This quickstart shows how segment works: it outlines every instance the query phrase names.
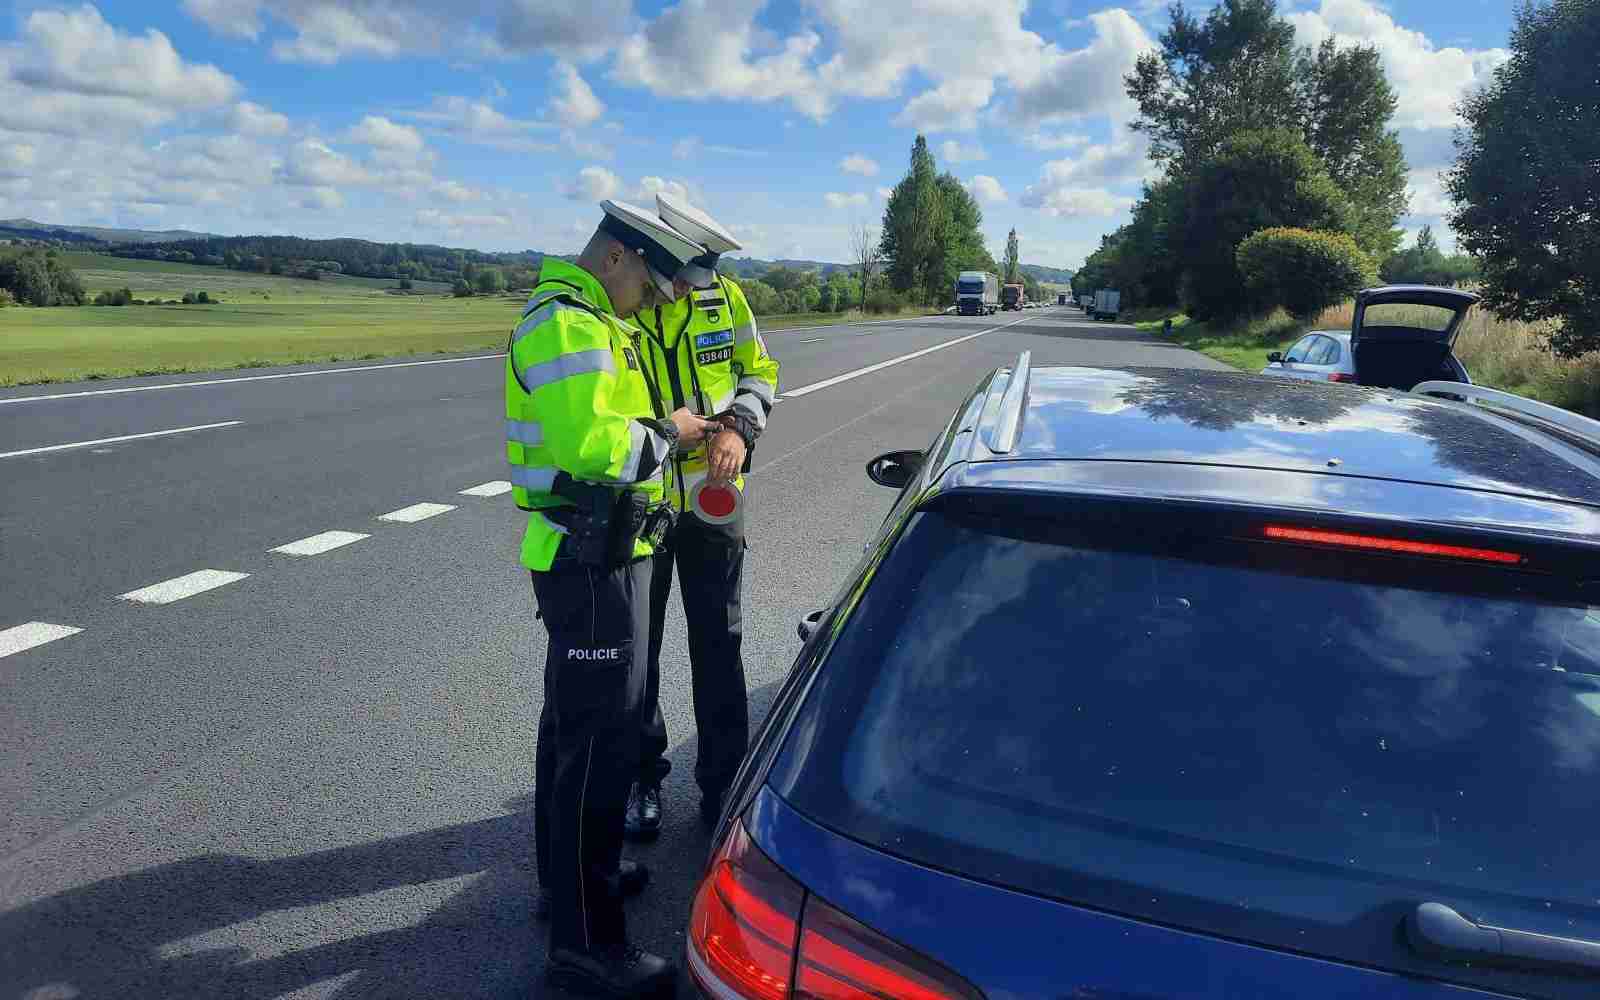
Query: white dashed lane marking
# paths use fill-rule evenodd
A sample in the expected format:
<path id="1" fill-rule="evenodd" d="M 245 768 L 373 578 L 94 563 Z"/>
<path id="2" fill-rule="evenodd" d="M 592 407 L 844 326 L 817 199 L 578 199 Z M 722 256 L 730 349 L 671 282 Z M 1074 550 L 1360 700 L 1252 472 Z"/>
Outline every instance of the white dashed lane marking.
<path id="1" fill-rule="evenodd" d="M 336 530 L 332 530 L 305 538 L 271 549 L 272 552 L 297 556 L 307 556 L 321 554 L 369 537 L 367 534 Z"/>
<path id="2" fill-rule="evenodd" d="M 204 569 L 120 595 L 122 599 L 140 603 L 157 604 L 169 604 L 247 578 L 249 574 L 222 570 Z"/>
<path id="3" fill-rule="evenodd" d="M 82 629 L 74 627 L 35 621 L 0 630 L 0 658 L 79 633 Z"/>
<path id="4" fill-rule="evenodd" d="M 230 421 L 99 439 L 40 447 L 0 453 L 0 459 L 28 456 L 94 446 L 154 438 L 205 430 L 224 428 L 239 425 L 241 421 Z"/>
<path id="5" fill-rule="evenodd" d="M 414 523 L 455 509 L 454 505 L 424 502 L 415 504 L 378 516 L 379 520 L 404 523 Z"/>
<path id="6" fill-rule="evenodd" d="M 512 484 L 507 481 L 491 481 L 460 491 L 460 495 L 480 497 L 493 497 L 509 492 L 512 488 Z"/>

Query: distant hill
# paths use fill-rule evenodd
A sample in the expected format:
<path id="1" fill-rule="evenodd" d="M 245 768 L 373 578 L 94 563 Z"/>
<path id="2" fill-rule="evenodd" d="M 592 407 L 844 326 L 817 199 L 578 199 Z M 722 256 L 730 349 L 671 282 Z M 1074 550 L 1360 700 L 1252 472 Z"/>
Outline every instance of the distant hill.
<path id="1" fill-rule="evenodd" d="M 1041 283 L 1069 284 L 1073 275 L 1074 271 L 1030 264 L 1021 264 L 1020 269 L 1025 273 Z"/>
<path id="2" fill-rule="evenodd" d="M 0 219 L 0 238 L 17 239 L 54 240 L 71 243 L 122 243 L 129 244 L 170 242 L 194 239 L 210 238 L 212 234 L 183 230 L 150 231 L 146 230 L 50 224 L 24 218 Z"/>

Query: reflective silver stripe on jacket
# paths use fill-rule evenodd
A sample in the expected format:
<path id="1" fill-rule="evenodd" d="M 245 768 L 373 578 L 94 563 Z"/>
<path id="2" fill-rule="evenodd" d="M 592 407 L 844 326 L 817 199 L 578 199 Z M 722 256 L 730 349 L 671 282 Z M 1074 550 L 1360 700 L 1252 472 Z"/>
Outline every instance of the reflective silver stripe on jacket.
<path id="1" fill-rule="evenodd" d="M 538 511 L 535 511 L 530 514 L 537 518 L 550 530 L 559 534 L 565 534 L 569 533 L 566 527 L 553 521 Z"/>
<path id="2" fill-rule="evenodd" d="M 584 312 L 581 308 L 569 305 L 552 296 L 540 300 L 538 305 L 526 312 L 511 336 L 510 343 L 513 349 L 518 342 L 542 324 L 561 311 Z"/>
<path id="3" fill-rule="evenodd" d="M 528 446 L 536 446 L 542 443 L 542 424 L 536 421 L 523 421 L 506 419 L 506 440 Z"/>
<path id="4" fill-rule="evenodd" d="M 761 338 L 757 327 L 754 322 L 734 325 L 735 343 L 743 343 L 754 341 L 760 345 L 763 355 L 766 351 L 764 343 Z"/>
<path id="5" fill-rule="evenodd" d="M 536 493 L 549 493 L 553 489 L 554 481 L 560 470 L 554 467 L 538 467 L 512 466 L 510 472 L 510 480 L 514 486 Z"/>
<path id="6" fill-rule="evenodd" d="M 774 401 L 774 391 L 772 385 L 762 378 L 755 376 L 745 376 L 740 378 L 737 384 L 737 390 L 742 393 L 750 393 L 755 395 L 770 406 Z"/>
<path id="7" fill-rule="evenodd" d="M 630 442 L 629 451 L 623 466 L 622 481 L 636 483 L 649 479 L 667 460 L 669 447 L 666 438 L 653 429 L 635 420 L 630 424 Z"/>
<path id="8" fill-rule="evenodd" d="M 615 364 L 612 352 L 609 348 L 573 352 L 561 355 L 551 360 L 532 365 L 520 372 L 522 384 L 530 394 L 541 386 L 579 375 L 598 372 L 615 373 Z"/>

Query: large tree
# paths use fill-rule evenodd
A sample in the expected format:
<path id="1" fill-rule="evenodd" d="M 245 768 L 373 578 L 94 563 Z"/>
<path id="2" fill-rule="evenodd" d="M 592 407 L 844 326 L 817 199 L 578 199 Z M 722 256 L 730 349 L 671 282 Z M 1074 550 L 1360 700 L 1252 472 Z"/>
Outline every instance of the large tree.
<path id="1" fill-rule="evenodd" d="M 1406 165 L 1397 132 L 1388 127 L 1397 107 L 1397 99 L 1383 71 L 1377 50 L 1369 45 L 1340 48 L 1329 38 L 1316 49 L 1302 49 L 1297 65 L 1301 126 L 1307 142 L 1351 203 L 1350 229 L 1359 247 L 1376 260 L 1381 260 L 1396 250 L 1401 236 L 1394 223 L 1407 210 Z"/>
<path id="2" fill-rule="evenodd" d="M 1175 1 L 1169 8 L 1171 25 L 1160 37 L 1160 50 L 1142 55 L 1124 82 L 1140 113 L 1130 126 L 1151 138 L 1150 158 L 1173 165 L 1183 173 L 1213 154 L 1231 134 L 1268 124 L 1296 121 L 1299 103 L 1293 26 L 1278 16 L 1275 0 L 1222 0 L 1202 22 Z"/>
<path id="3" fill-rule="evenodd" d="M 911 294 L 928 303 L 952 297 L 954 277 L 960 269 L 975 268 L 994 270 L 994 262 L 982 243 L 982 212 L 973 196 L 953 174 L 939 174 L 925 138 L 919 134 L 913 144 L 908 172 L 892 191 L 884 212 L 880 248 L 889 282 L 896 291 Z"/>
<path id="4" fill-rule="evenodd" d="M 873 275 L 877 269 L 881 258 L 881 252 L 877 229 L 866 223 L 860 222 L 851 226 L 850 237 L 853 263 L 858 267 L 860 278 L 860 306 L 864 310 L 866 306 L 866 297 Z"/>
<path id="5" fill-rule="evenodd" d="M 1261 304 L 1251 300 L 1234 255 L 1241 241 L 1260 230 L 1279 226 L 1349 232 L 1349 207 L 1346 198 L 1296 130 L 1275 128 L 1242 132 L 1224 141 L 1218 151 L 1196 169 L 1186 185 L 1182 224 L 1177 243 L 1185 267 L 1183 297 L 1190 314 L 1200 319 L 1243 314 Z"/>
<path id="6" fill-rule="evenodd" d="M 1559 0 L 1518 10 L 1510 41 L 1511 59 L 1497 69 L 1489 87 L 1464 99 L 1461 109 L 1467 127 L 1457 135 L 1458 159 L 1446 182 L 1456 207 L 1450 218 L 1460 246 L 1479 260 L 1485 304 L 1502 316 L 1528 321 L 1561 320 L 1549 342 L 1556 352 L 1569 357 L 1600 348 L 1600 75 L 1596 71 L 1596 53 L 1600 51 L 1600 5 L 1588 0 Z"/>
<path id="7" fill-rule="evenodd" d="M 1019 239 L 1016 231 L 1013 227 L 1008 235 L 1003 264 L 1004 272 L 1004 282 L 1013 283 L 1018 280 L 1017 275 L 1020 262 Z"/>

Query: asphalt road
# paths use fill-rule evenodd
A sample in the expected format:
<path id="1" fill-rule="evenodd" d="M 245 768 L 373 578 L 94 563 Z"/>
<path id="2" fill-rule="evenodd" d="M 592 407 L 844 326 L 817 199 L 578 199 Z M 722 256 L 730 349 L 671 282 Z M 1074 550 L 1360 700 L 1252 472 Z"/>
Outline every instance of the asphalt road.
<path id="1" fill-rule="evenodd" d="M 515 552 L 523 520 L 508 498 L 460 492 L 503 478 L 501 360 L 493 357 L 437 362 L 279 369 L 0 391 L 0 856 L 0 1000 L 153 997 L 543 997 L 543 930 L 531 920 L 531 787 L 544 641 Z M 983 318 L 944 317 L 776 332 L 767 341 L 782 364 L 782 395 L 750 475 L 745 651 L 755 721 L 799 648 L 793 625 L 837 589 L 894 498 L 860 471 L 877 452 L 926 445 L 982 373 L 1029 348 L 1036 363 L 1217 367 L 1208 359 L 1065 307 Z M 689 898 L 708 845 L 695 820 L 694 741 L 685 643 L 675 600 L 664 657 L 663 706 L 673 741 L 662 839 L 630 853 L 653 866 L 655 884 L 630 910 L 631 930 L 644 946 L 680 957 Z M 269 551 L 332 530 L 366 536 L 310 556 Z M 378 518 L 425 502 L 451 508 L 417 520 Z"/>

